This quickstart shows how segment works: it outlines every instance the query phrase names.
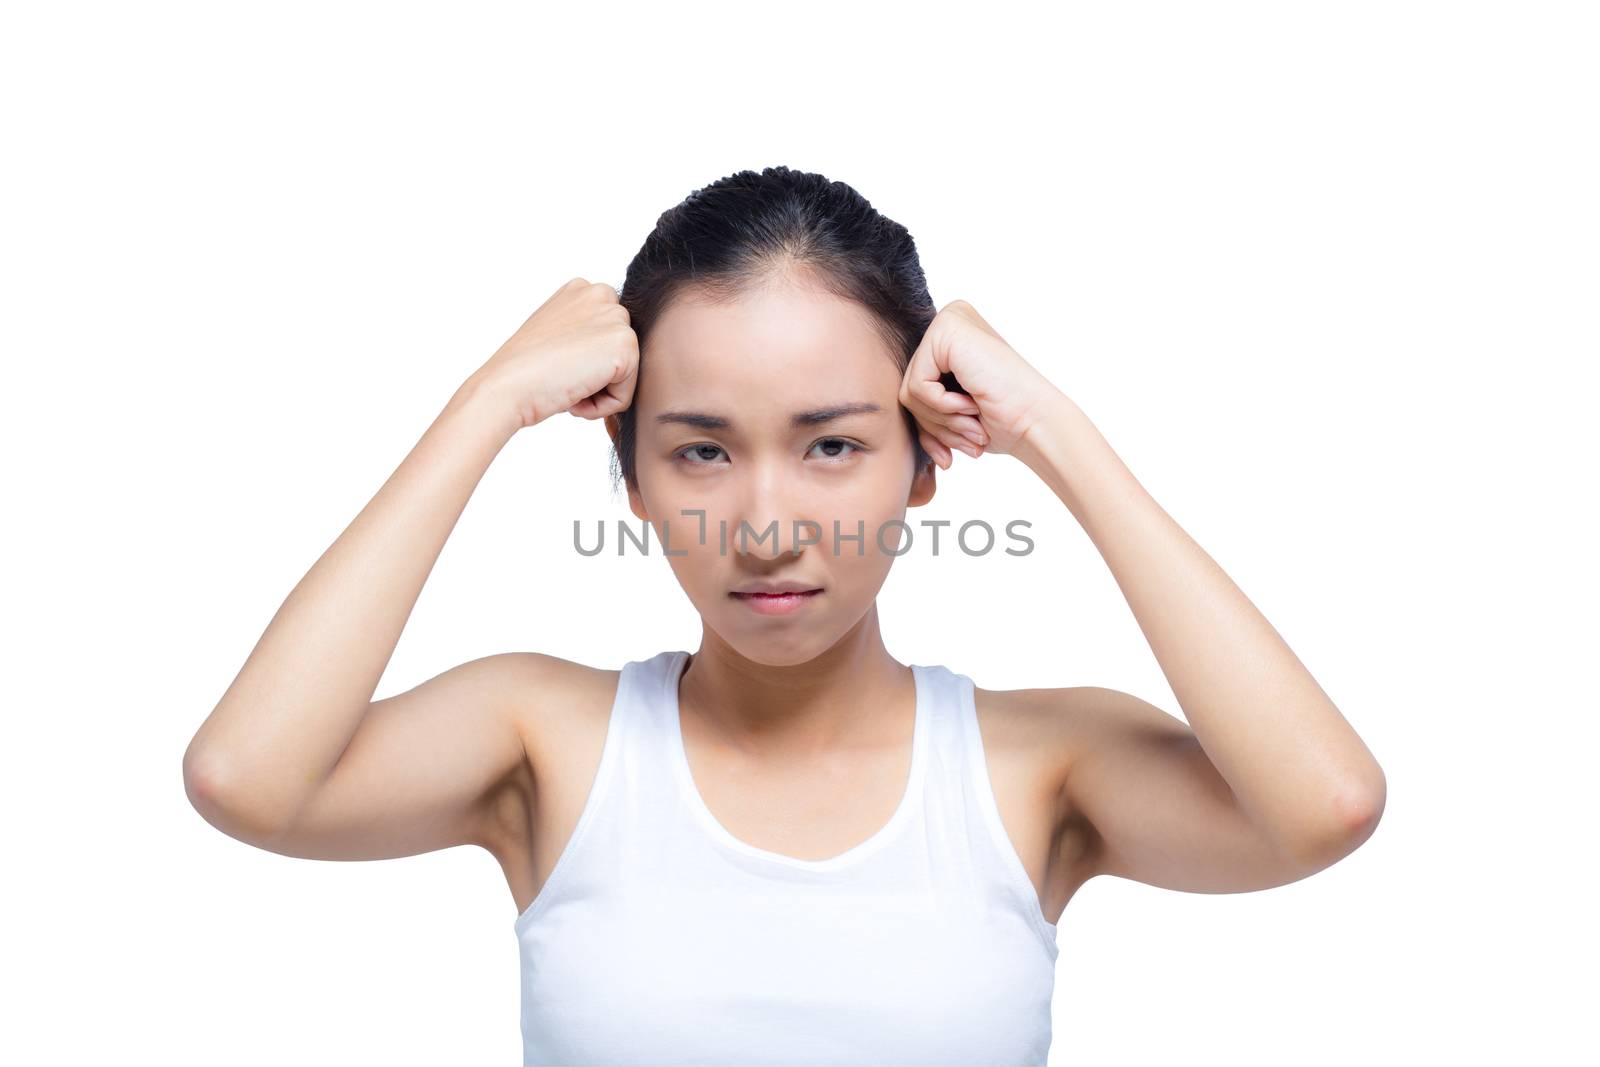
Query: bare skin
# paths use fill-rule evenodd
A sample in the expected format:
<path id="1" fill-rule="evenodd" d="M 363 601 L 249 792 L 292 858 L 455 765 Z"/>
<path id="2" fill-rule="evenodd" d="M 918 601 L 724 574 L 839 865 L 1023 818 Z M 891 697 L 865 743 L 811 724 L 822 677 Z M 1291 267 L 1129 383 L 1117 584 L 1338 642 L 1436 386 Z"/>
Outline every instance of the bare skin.
<path id="1" fill-rule="evenodd" d="M 431 567 L 486 467 L 512 435 L 560 412 L 606 421 L 637 404 L 637 477 L 629 507 L 656 526 L 673 521 L 671 566 L 703 620 L 702 641 L 680 683 L 681 722 L 695 785 L 722 826 L 751 845 L 809 860 L 836 856 L 886 823 L 906 787 L 914 691 L 909 669 L 886 651 L 874 601 L 893 558 L 882 552 L 793 545 L 788 518 L 866 520 L 867 530 L 933 498 L 935 466 L 916 468 L 898 403 L 915 413 L 925 447 L 947 468 L 953 447 L 1010 452 L 1042 476 L 1103 550 L 1192 726 L 1128 694 L 1094 686 L 977 692 L 980 726 L 1003 823 L 1052 923 L 1087 879 L 1104 873 L 1192 892 L 1242 892 L 1296 881 L 1338 860 L 1371 834 L 1382 808 L 1383 775 L 1355 733 L 1247 599 L 1144 493 L 1077 407 L 1040 379 L 965 304 L 942 312 L 906 374 L 899 373 L 859 309 L 801 284 L 775 283 L 729 306 L 682 301 L 657 320 L 643 382 L 636 340 L 612 289 L 576 279 L 559 289 L 453 397 L 394 474 L 292 592 L 184 756 L 185 785 L 197 811 L 228 835 L 287 856 L 367 860 L 477 844 L 501 862 L 518 914 L 533 901 L 570 837 L 593 782 L 619 673 L 530 652 L 472 660 L 385 701 L 371 697 Z M 746 580 L 796 577 L 824 591 L 794 616 L 761 616 L 729 593 Z M 694 545 L 683 507 L 760 530 L 777 518 L 779 540 L 741 552 Z M 795 426 L 790 415 L 850 401 L 878 408 Z M 969 398 L 922 388 L 955 358 Z M 661 416 L 686 412 L 722 416 L 723 426 Z"/>

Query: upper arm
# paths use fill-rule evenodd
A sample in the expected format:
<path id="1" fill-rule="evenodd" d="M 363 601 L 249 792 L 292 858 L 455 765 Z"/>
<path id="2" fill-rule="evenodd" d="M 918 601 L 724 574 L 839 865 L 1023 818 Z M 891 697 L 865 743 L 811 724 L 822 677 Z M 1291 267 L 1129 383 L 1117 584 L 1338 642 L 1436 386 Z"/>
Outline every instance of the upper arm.
<path id="1" fill-rule="evenodd" d="M 1190 727 L 1174 716 L 1130 694 L 1097 686 L 1058 691 L 1070 695 L 1063 715 L 1072 736 L 1072 750 L 1063 791 L 1069 805 L 1091 828 L 1091 874 L 1111 874 L 1163 888 L 1202 893 L 1247 892 L 1285 884 L 1314 873 L 1303 862 L 1286 855 L 1246 817 L 1229 785 L 1207 755 Z"/>
<path id="2" fill-rule="evenodd" d="M 400 694 L 372 702 L 332 770 L 287 828 L 262 845 L 272 851 L 304 858 L 355 860 L 408 856 L 464 844 L 489 847 L 496 802 L 528 770 L 519 709 L 562 660 L 530 653 L 505 653 L 462 663 Z"/>

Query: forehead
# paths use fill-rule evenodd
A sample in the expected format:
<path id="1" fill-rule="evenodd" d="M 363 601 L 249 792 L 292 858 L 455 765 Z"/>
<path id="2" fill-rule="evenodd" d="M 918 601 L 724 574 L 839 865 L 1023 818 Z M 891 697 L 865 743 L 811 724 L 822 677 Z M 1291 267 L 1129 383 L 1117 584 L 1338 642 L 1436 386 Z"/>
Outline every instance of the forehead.
<path id="1" fill-rule="evenodd" d="M 729 303 L 710 303 L 688 294 L 674 301 L 654 323 L 647 342 L 637 404 L 643 409 L 691 404 L 699 409 L 784 411 L 808 406 L 808 402 L 875 399 L 893 410 L 902 375 L 887 344 L 865 309 L 852 301 L 785 282 L 757 289 Z"/>

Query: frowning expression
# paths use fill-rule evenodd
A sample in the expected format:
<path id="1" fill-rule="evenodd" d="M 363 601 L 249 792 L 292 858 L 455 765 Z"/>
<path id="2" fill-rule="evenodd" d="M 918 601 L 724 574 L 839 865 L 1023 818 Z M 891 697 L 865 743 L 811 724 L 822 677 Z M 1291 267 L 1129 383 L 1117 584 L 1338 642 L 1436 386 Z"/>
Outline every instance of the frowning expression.
<path id="1" fill-rule="evenodd" d="M 904 536 L 897 524 L 908 508 L 933 496 L 933 469 L 914 470 L 915 448 L 897 397 L 903 373 L 868 312 L 857 304 L 787 279 L 753 290 L 730 304 L 680 296 L 657 318 L 648 336 L 634 395 L 636 488 L 628 493 L 634 515 L 650 521 L 683 588 L 709 628 L 748 658 L 772 664 L 805 662 L 829 648 L 870 609 Z M 811 592 L 778 598 L 739 594 L 750 584 L 789 582 Z"/>

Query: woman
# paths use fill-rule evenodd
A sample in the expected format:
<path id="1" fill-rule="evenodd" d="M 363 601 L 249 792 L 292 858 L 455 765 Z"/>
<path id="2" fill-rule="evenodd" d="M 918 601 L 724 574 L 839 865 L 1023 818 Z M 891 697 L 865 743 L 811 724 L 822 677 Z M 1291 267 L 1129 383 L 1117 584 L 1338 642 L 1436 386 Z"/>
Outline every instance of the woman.
<path id="1" fill-rule="evenodd" d="M 1384 804 L 1384 775 L 1361 740 L 1251 602 L 1146 493 L 1082 412 L 961 300 L 934 312 L 911 236 L 844 184 L 781 167 L 737 174 L 699 190 L 660 218 L 617 291 L 577 278 L 558 289 L 459 390 L 387 483 L 292 592 L 185 756 L 185 781 L 195 807 L 221 831 L 277 853 L 368 860 L 475 843 L 499 859 L 517 907 L 528 1064 L 1043 1064 L 1050 1039 L 1056 920 L 1083 882 L 1104 873 L 1189 892 L 1245 892 L 1295 881 L 1335 862 L 1371 834 Z M 508 438 L 561 412 L 605 422 L 633 515 L 651 523 L 704 626 L 698 651 L 666 651 L 607 671 L 532 652 L 478 658 L 385 701 L 370 699 L 429 571 L 478 480 Z M 883 644 L 874 600 L 899 546 L 905 509 L 928 502 L 954 451 L 1010 453 L 1048 483 L 1102 551 L 1182 705 L 1186 723 L 1128 694 L 1098 687 L 989 691 L 946 667 L 899 664 Z"/>

